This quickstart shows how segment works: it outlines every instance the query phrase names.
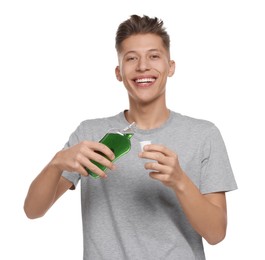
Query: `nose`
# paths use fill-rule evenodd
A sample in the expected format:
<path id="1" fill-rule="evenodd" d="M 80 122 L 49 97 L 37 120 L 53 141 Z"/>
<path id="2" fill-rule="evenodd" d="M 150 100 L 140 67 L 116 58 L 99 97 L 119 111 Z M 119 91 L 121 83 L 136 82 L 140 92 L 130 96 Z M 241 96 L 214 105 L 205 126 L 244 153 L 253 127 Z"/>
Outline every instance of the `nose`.
<path id="1" fill-rule="evenodd" d="M 137 65 L 137 71 L 145 71 L 150 69 L 150 65 L 148 59 L 143 57 L 139 59 Z"/>

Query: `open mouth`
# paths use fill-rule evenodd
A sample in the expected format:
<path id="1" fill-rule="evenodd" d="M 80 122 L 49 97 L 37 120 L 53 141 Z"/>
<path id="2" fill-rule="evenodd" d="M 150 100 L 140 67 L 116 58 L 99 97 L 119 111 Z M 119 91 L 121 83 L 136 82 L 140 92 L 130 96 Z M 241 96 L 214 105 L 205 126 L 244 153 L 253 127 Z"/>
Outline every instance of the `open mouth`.
<path id="1" fill-rule="evenodd" d="M 135 82 L 138 83 L 151 83 L 155 81 L 155 78 L 142 78 L 140 79 L 136 79 Z"/>
<path id="2" fill-rule="evenodd" d="M 138 78 L 134 79 L 134 82 L 137 84 L 135 85 L 142 86 L 149 86 L 156 81 L 156 78 L 154 77 L 147 77 L 145 78 Z"/>

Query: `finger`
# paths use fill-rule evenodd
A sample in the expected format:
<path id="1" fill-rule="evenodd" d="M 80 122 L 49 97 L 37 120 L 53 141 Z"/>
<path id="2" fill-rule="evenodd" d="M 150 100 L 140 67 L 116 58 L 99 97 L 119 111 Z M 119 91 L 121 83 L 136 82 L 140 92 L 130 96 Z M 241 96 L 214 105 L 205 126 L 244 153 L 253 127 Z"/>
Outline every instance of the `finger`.
<path id="1" fill-rule="evenodd" d="M 70 165 L 69 167 L 69 171 L 78 173 L 82 175 L 83 176 L 88 176 L 88 173 L 83 166 L 84 165 L 82 165 L 77 161 L 75 161 L 74 164 Z"/>
<path id="2" fill-rule="evenodd" d="M 149 172 L 149 175 L 151 178 L 158 179 L 160 178 L 162 174 L 160 173 L 162 172 L 151 171 L 153 172 Z"/>
<path id="3" fill-rule="evenodd" d="M 169 167 L 165 165 L 160 164 L 156 162 L 147 162 L 145 165 L 145 169 L 148 170 L 152 170 L 152 171 L 161 173 L 166 174 L 170 173 L 170 167 Z"/>
<path id="4" fill-rule="evenodd" d="M 104 166 L 112 170 L 116 168 L 115 167 L 114 164 L 109 160 L 113 159 L 111 160 L 115 159 L 115 155 L 114 154 L 106 145 L 95 142 L 85 141 L 84 143 L 83 141 L 81 148 L 80 147 L 81 158 L 78 159 L 78 162 L 79 160 L 83 166 L 84 164 L 84 160 L 83 156 L 88 159 L 91 160 L 95 161 Z M 82 162 L 80 161 L 83 160 Z"/>
<path id="5" fill-rule="evenodd" d="M 156 162 L 159 162 L 161 164 L 167 164 L 167 158 L 163 153 L 159 152 L 143 152 L 138 155 L 142 158 L 158 161 Z"/>
<path id="6" fill-rule="evenodd" d="M 82 166 L 80 165 L 79 169 L 75 172 L 77 172 L 81 174 L 83 176 L 87 177 L 89 174 L 86 169 Z"/>
<path id="7" fill-rule="evenodd" d="M 163 171 L 163 166 L 160 164 L 156 162 L 148 162 L 146 163 L 145 163 L 144 167 L 146 170 L 150 170 L 158 172 L 161 171 Z"/>
<path id="8" fill-rule="evenodd" d="M 87 164 L 86 168 L 92 172 L 96 174 L 102 178 L 107 178 L 107 174 L 93 163 L 89 161 Z"/>
<path id="9" fill-rule="evenodd" d="M 115 159 L 115 155 L 111 149 L 104 144 L 97 142 L 90 141 L 86 141 L 84 142 L 86 146 L 89 150 L 93 149 L 91 150 L 97 151 L 105 155 L 107 155 L 105 156 L 111 160 L 114 160 Z"/>
<path id="10" fill-rule="evenodd" d="M 164 174 L 163 174 L 160 172 L 150 172 L 149 175 L 151 178 L 158 180 L 162 182 L 165 182 L 167 180 L 168 176 Z"/>
<path id="11" fill-rule="evenodd" d="M 112 170 L 116 169 L 115 168 L 115 165 L 107 158 L 106 157 L 103 153 L 99 152 L 95 152 L 90 150 L 89 152 L 88 150 L 88 154 L 87 156 L 89 159 L 94 161 Z"/>
<path id="12" fill-rule="evenodd" d="M 79 163 L 78 170 L 76 170 L 84 176 L 87 176 L 88 174 L 87 170 L 89 170 L 103 178 L 106 178 L 107 176 L 105 172 L 103 171 L 93 163 L 87 158 L 85 157 L 83 157 L 79 159 Z M 86 174 L 84 172 L 85 170 Z"/>
<path id="13" fill-rule="evenodd" d="M 151 152 L 151 151 L 155 152 L 159 152 L 167 156 L 175 156 L 176 154 L 165 146 L 156 144 L 148 144 L 150 145 L 145 145 L 144 147 L 144 151 L 148 151 Z"/>
<path id="14" fill-rule="evenodd" d="M 80 175 L 87 176 L 88 174 L 88 173 L 81 164 L 77 161 L 76 161 L 72 163 L 67 167 L 67 169 L 66 170 L 70 172 L 77 173 L 82 174 Z"/>

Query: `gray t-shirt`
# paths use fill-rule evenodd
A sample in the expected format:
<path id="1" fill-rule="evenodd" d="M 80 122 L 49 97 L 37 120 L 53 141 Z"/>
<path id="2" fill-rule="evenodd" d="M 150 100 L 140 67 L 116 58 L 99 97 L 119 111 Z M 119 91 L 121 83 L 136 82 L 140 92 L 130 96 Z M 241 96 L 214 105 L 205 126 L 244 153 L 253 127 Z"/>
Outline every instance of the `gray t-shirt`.
<path id="1" fill-rule="evenodd" d="M 139 142 L 149 140 L 154 144 L 161 144 L 166 146 L 177 154 L 182 168 L 192 181 L 198 187 L 202 194 L 235 190 L 237 186 L 230 164 L 224 142 L 218 129 L 212 122 L 192 118 L 170 111 L 170 117 L 161 127 L 149 130 L 143 130 L 135 127 L 135 133 L 131 140 L 131 151 L 116 161 L 117 169 L 113 171 L 108 171 L 108 179 L 95 179 L 90 176 L 81 178 L 79 174 L 64 172 L 63 176 L 72 182 L 76 186 L 81 179 L 81 196 L 84 244 L 84 259 L 99 260 L 103 259 L 110 260 L 154 260 L 158 259 L 169 260 L 183 259 L 187 260 L 194 259 L 205 259 L 202 238 L 189 224 L 173 191 L 158 181 L 150 178 L 143 164 L 148 160 L 137 157 L 141 149 Z M 70 138 L 65 147 L 69 147 L 84 140 L 92 140 L 97 141 L 101 139 L 109 129 L 115 128 L 124 129 L 129 123 L 125 120 L 124 111 L 113 117 L 89 120 L 82 122 Z"/>

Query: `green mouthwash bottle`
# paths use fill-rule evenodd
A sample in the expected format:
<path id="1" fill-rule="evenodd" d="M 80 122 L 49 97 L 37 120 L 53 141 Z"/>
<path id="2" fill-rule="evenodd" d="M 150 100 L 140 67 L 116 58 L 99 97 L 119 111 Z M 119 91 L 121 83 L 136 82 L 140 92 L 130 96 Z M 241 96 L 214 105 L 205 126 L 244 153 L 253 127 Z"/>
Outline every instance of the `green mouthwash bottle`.
<path id="1" fill-rule="evenodd" d="M 131 144 L 130 140 L 131 138 L 134 134 L 133 132 L 132 127 L 135 123 L 133 121 L 133 123 L 129 125 L 129 126 L 122 130 L 114 129 L 109 130 L 105 135 L 99 142 L 104 144 L 110 148 L 113 152 L 115 156 L 115 159 L 111 161 L 113 162 L 115 161 L 119 158 L 129 152 L 131 148 Z M 94 164 L 102 170 L 105 171 L 107 167 L 102 165 L 99 163 L 93 160 L 90 161 L 94 163 Z M 99 178 L 99 176 L 93 172 L 88 169 L 86 169 L 89 174 L 94 178 Z M 104 156 L 106 155 L 101 154 Z"/>

